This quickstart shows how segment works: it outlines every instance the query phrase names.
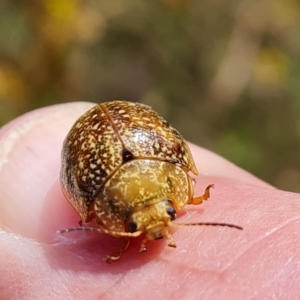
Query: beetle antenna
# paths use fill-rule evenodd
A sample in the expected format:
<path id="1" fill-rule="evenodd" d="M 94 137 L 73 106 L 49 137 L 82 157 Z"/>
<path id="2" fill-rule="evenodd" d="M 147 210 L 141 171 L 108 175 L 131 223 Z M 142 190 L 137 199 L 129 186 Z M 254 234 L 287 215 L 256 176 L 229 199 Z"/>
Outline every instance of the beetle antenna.
<path id="1" fill-rule="evenodd" d="M 61 234 L 62 234 L 74 231 L 91 231 L 95 232 L 108 234 L 113 236 L 116 237 L 136 237 L 140 236 L 143 232 L 141 231 L 137 231 L 132 233 L 130 232 L 123 232 L 111 231 L 103 228 L 85 227 L 74 227 L 70 228 L 66 228 L 62 230 L 57 230 L 56 233 Z"/>
<path id="2" fill-rule="evenodd" d="M 219 226 L 235 228 L 239 230 L 243 230 L 243 227 L 237 225 L 226 223 L 207 222 L 201 222 L 185 223 L 169 222 L 168 224 L 171 226 L 175 227 L 184 226 Z"/>

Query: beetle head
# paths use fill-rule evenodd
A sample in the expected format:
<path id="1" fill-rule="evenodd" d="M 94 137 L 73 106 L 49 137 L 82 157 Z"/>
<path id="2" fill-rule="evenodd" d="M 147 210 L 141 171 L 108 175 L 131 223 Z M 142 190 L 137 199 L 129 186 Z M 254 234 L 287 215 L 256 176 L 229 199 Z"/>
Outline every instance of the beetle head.
<path id="1" fill-rule="evenodd" d="M 127 219 L 127 227 L 129 232 L 133 233 L 137 231 L 140 231 L 144 233 L 147 240 L 153 240 L 160 239 L 168 235 L 168 230 L 167 228 L 170 222 L 176 218 L 176 212 L 173 206 L 173 203 L 169 200 L 163 200 L 159 202 L 145 207 L 143 207 L 139 210 L 134 211 Z"/>

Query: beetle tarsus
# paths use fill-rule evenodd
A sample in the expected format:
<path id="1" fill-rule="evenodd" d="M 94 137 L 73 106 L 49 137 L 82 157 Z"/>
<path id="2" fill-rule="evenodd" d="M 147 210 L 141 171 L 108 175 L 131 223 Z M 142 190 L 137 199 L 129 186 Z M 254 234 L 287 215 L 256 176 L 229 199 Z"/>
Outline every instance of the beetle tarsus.
<path id="1" fill-rule="evenodd" d="M 148 240 L 145 238 L 144 240 L 143 238 L 140 248 L 139 253 L 142 253 L 147 252 L 147 249 L 145 245 Z"/>
<path id="2" fill-rule="evenodd" d="M 119 260 L 122 254 L 127 248 L 129 244 L 129 238 L 121 238 L 120 241 L 119 247 L 110 255 L 107 256 L 106 262 L 110 264 L 114 261 Z"/>
<path id="3" fill-rule="evenodd" d="M 214 184 L 211 184 L 207 186 L 205 190 L 204 194 L 198 197 L 196 197 L 192 199 L 191 198 L 191 203 L 188 204 L 192 204 L 196 205 L 200 204 L 204 201 L 208 199 L 210 196 L 210 189 L 213 188 L 214 188 Z"/>
<path id="4" fill-rule="evenodd" d="M 168 246 L 171 247 L 176 248 L 177 247 L 175 242 L 171 234 L 168 233 L 167 236 L 168 242 Z"/>

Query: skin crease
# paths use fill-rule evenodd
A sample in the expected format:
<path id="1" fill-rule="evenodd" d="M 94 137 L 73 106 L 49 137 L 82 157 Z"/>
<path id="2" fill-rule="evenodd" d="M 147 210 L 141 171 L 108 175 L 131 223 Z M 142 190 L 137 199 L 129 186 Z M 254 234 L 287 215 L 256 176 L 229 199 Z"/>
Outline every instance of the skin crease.
<path id="1" fill-rule="evenodd" d="M 202 194 L 206 186 L 211 183 L 215 184 L 209 200 L 198 206 L 186 206 L 177 218 L 176 222 L 222 222 L 233 223 L 244 227 L 244 231 L 223 227 L 191 226 L 170 229 L 177 244 L 176 250 L 167 246 L 166 239 L 147 243 L 148 253 L 138 254 L 141 238 L 133 239 L 120 261 L 110 265 L 105 262 L 106 255 L 112 252 L 118 244 L 116 240 L 108 235 L 79 231 L 62 235 L 56 234 L 56 230 L 78 225 L 78 215 L 64 198 L 60 190 L 58 179 L 62 141 L 75 120 L 94 104 L 80 102 L 53 106 L 34 111 L 22 116 L 0 129 L 0 299 L 9 299 L 163 299 L 296 299 L 300 292 L 300 238 L 300 198 L 298 194 L 277 190 L 213 153 L 193 145 L 191 149 L 200 174 L 195 185 L 196 195 Z"/>

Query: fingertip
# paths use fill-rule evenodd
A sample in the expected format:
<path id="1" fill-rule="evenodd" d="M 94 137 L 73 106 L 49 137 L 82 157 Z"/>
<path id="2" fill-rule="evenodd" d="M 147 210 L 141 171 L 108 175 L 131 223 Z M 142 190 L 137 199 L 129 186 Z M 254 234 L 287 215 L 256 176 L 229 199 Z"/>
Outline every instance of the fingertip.
<path id="1" fill-rule="evenodd" d="M 0 130 L 0 145 L 1 149 L 0 156 L 0 219 L 2 224 L 14 232 L 33 238 L 41 234 L 41 228 L 45 228 L 45 217 L 41 219 L 44 205 L 49 193 L 55 184 L 59 177 L 61 149 L 64 138 L 72 125 L 78 117 L 95 104 L 80 102 L 56 105 L 36 110 L 19 117 Z M 57 185 L 52 195 L 53 199 L 60 199 L 63 197 L 59 187 Z M 56 219 L 55 207 L 58 203 L 54 201 L 52 205 L 54 212 L 51 218 Z"/>
<path id="2" fill-rule="evenodd" d="M 269 184 L 258 178 L 217 154 L 193 144 L 190 143 L 190 148 L 196 164 L 200 174 L 199 179 L 202 176 L 214 176 L 226 178 L 236 180 L 245 183 L 265 188 L 274 188 Z"/>

